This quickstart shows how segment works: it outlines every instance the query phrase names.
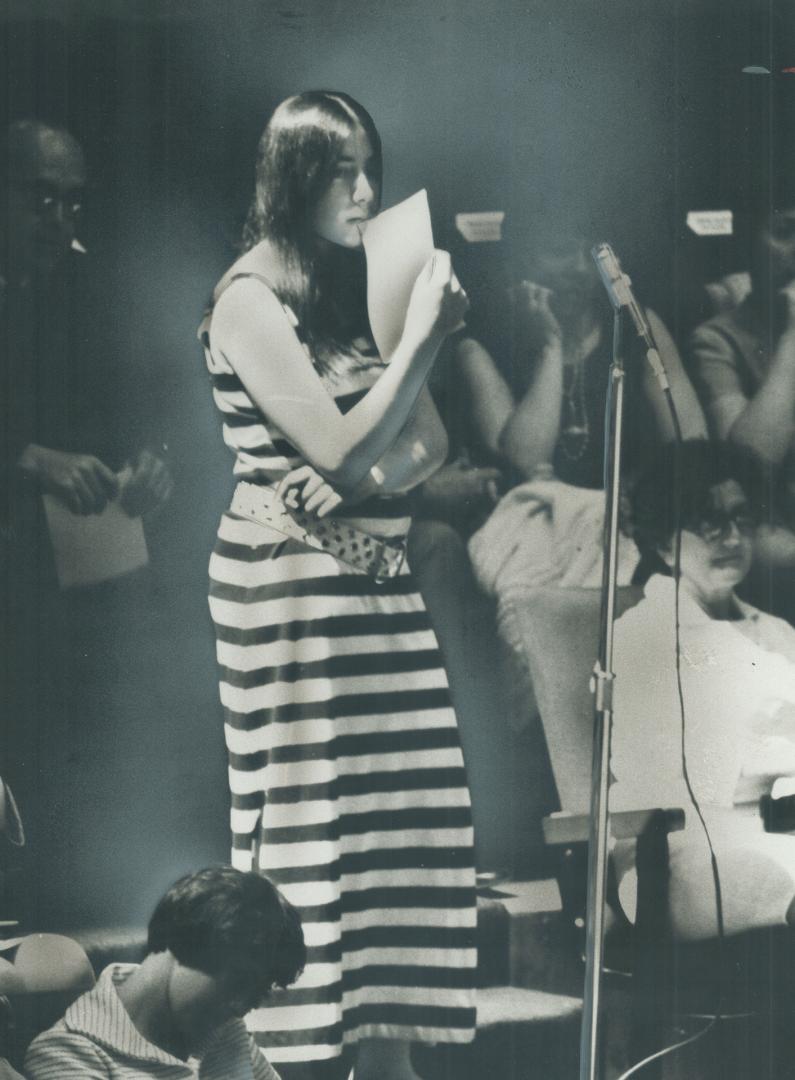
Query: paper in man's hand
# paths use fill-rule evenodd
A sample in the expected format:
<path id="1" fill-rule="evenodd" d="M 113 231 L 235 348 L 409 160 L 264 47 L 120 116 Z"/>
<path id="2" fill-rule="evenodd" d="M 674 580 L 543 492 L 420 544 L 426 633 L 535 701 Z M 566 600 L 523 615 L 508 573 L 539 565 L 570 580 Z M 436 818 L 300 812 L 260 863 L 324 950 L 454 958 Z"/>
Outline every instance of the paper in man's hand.
<path id="1" fill-rule="evenodd" d="M 43 494 L 43 500 L 54 556 L 59 585 L 62 589 L 89 585 L 112 579 L 147 565 L 148 551 L 141 517 L 128 517 L 118 498 L 108 503 L 100 513 L 85 515 L 75 514 L 53 495 Z M 121 485 L 129 478 L 129 468 L 118 474 Z"/>

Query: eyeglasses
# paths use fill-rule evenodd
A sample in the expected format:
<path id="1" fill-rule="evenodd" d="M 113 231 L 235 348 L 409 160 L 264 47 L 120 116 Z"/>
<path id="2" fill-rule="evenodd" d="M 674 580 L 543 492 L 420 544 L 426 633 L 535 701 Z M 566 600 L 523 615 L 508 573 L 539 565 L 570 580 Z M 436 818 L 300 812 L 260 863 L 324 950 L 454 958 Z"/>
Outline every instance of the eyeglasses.
<path id="1" fill-rule="evenodd" d="M 76 219 L 84 208 L 76 191 L 59 192 L 51 187 L 31 186 L 18 183 L 17 188 L 25 197 L 29 209 L 43 218 L 54 218 L 59 214 L 65 218 Z"/>
<path id="2" fill-rule="evenodd" d="M 727 512 L 714 511 L 705 516 L 689 530 L 695 532 L 704 540 L 709 543 L 726 540 L 731 534 L 734 527 L 741 536 L 750 536 L 755 530 L 757 523 L 752 513 L 746 507 L 739 507 L 735 510 Z"/>
<path id="3" fill-rule="evenodd" d="M 58 196 L 47 195 L 41 197 L 38 203 L 38 212 L 43 216 L 49 217 L 54 216 L 59 208 L 63 216 L 74 218 L 78 217 L 82 210 L 82 203 L 80 202 Z"/>

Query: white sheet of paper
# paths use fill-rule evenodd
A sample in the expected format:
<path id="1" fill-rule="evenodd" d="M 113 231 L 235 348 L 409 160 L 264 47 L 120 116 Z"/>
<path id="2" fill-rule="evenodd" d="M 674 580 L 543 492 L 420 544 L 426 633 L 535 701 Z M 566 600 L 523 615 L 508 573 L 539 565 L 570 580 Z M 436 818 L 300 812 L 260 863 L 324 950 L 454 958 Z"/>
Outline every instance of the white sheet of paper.
<path id="1" fill-rule="evenodd" d="M 129 517 L 117 500 L 111 501 L 100 514 L 83 515 L 75 514 L 56 498 L 44 493 L 43 500 L 55 561 L 59 584 L 62 589 L 95 584 L 118 577 L 148 564 L 148 553 L 142 519 Z"/>
<path id="2" fill-rule="evenodd" d="M 383 359 L 389 359 L 400 341 L 410 298 L 417 276 L 433 253 L 434 247 L 431 221 L 426 191 L 423 189 L 400 203 L 384 211 L 366 225 L 363 240 L 367 261 L 367 293 L 369 317 L 374 340 Z"/>

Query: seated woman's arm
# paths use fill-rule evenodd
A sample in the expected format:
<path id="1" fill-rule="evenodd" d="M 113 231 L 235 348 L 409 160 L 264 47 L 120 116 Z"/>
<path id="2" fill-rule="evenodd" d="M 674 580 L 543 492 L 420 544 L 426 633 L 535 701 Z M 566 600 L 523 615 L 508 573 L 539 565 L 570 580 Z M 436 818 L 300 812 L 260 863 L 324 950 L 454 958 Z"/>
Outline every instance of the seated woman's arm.
<path id="1" fill-rule="evenodd" d="M 730 439 L 746 446 L 764 460 L 776 465 L 784 459 L 795 437 L 795 280 L 780 293 L 780 301 L 785 313 L 785 326 L 774 351 L 771 362 L 759 388 L 733 423 L 730 432 Z"/>
<path id="2" fill-rule="evenodd" d="M 703 438 L 707 437 L 707 427 L 704 415 L 696 394 L 682 363 L 679 351 L 665 325 L 656 313 L 647 308 L 646 313 L 649 325 L 667 376 L 673 400 L 679 419 L 683 439 Z M 667 402 L 655 375 L 648 363 L 644 363 L 643 385 L 645 394 L 654 414 L 658 435 L 663 442 L 673 441 L 674 430 Z"/>
<path id="3" fill-rule="evenodd" d="M 409 307 L 403 336 L 387 368 L 367 394 L 349 412 L 341 414 L 307 356 L 276 296 L 257 279 L 241 279 L 229 287 L 218 300 L 212 322 L 213 345 L 227 360 L 258 407 L 313 466 L 335 485 L 345 488 L 355 487 L 400 435 L 416 405 L 443 338 L 461 321 L 467 302 L 455 287 L 448 257 L 439 253 L 420 274 Z"/>
<path id="4" fill-rule="evenodd" d="M 693 333 L 690 344 L 690 359 L 717 438 L 729 439 L 748 448 L 765 462 L 776 465 L 783 461 L 795 436 L 795 282 L 781 294 L 786 316 L 785 328 L 776 345 L 769 365 L 756 391 L 749 396 L 738 369 L 736 352 L 731 342 L 709 322 L 697 328 Z"/>
<path id="5" fill-rule="evenodd" d="M 456 344 L 454 360 L 456 374 L 460 379 L 465 391 L 465 404 L 473 440 L 485 449 L 494 460 L 501 456 L 501 438 L 503 430 L 514 409 L 514 401 L 512 393 L 489 352 L 475 339 L 465 336 Z"/>
<path id="6" fill-rule="evenodd" d="M 503 427 L 499 441 L 500 450 L 508 462 L 526 478 L 531 477 L 540 466 L 551 463 L 560 431 L 563 388 L 563 346 L 560 326 L 549 306 L 550 291 L 530 282 L 522 282 L 517 291 L 517 298 L 524 306 L 524 317 L 528 324 L 532 321 L 541 332 L 540 351 L 532 380 L 526 392 Z"/>
<path id="7" fill-rule="evenodd" d="M 531 478 L 539 467 L 551 463 L 560 430 L 563 375 L 561 343 L 557 342 L 546 346 L 542 352 L 535 378 L 503 429 L 500 445 L 505 458 L 525 478 Z"/>

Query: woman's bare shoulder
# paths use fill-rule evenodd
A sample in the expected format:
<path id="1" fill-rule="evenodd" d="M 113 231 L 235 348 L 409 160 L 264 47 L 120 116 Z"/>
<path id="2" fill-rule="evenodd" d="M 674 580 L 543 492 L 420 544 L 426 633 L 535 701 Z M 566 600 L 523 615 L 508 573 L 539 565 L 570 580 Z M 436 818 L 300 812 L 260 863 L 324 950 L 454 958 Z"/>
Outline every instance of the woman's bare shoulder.
<path id="1" fill-rule="evenodd" d="M 239 341 L 252 333 L 260 338 L 263 334 L 272 339 L 283 334 L 287 330 L 294 336 L 296 321 L 290 309 L 283 304 L 276 293 L 271 279 L 263 272 L 266 267 L 265 261 L 247 257 L 251 253 L 247 253 L 227 271 L 215 291 L 211 316 L 211 334 L 214 344 L 223 349 L 234 340 Z"/>
<path id="2" fill-rule="evenodd" d="M 258 278 L 272 290 L 283 275 L 283 258 L 268 240 L 264 240 L 242 254 L 227 270 L 217 284 L 214 291 L 214 299 L 217 303 L 222 294 L 226 293 L 231 283 L 236 279 L 244 280 L 251 277 Z"/>

